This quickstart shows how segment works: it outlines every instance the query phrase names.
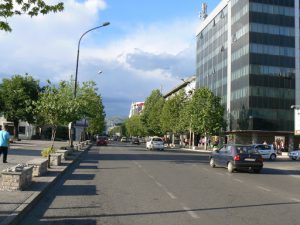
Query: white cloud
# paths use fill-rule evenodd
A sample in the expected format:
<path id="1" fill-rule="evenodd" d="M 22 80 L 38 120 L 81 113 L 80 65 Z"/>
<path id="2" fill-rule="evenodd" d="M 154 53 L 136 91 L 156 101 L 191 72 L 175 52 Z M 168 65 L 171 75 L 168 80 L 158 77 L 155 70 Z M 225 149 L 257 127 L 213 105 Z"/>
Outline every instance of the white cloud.
<path id="1" fill-rule="evenodd" d="M 113 39 L 108 39 L 106 46 L 102 47 L 89 37 L 85 37 L 85 44 L 81 46 L 79 72 L 79 81 L 94 80 L 98 83 L 99 91 L 107 104 L 106 109 L 112 114 L 116 104 L 109 105 L 109 100 L 116 103 L 116 99 L 123 99 L 124 105 L 120 107 L 125 109 L 129 101 L 143 101 L 153 89 L 162 87 L 163 91 L 169 90 L 176 84 L 181 82 L 177 77 L 186 77 L 194 74 L 195 66 L 195 39 L 194 35 L 197 21 L 177 21 L 147 25 L 131 26 L 128 33 L 124 36 L 117 36 Z M 30 73 L 42 81 L 49 79 L 56 81 L 69 79 L 70 75 L 75 73 L 76 56 L 79 34 L 86 30 L 98 25 L 102 10 L 105 10 L 107 6 L 104 0 L 88 0 L 84 1 L 66 0 L 65 5 L 65 12 L 56 14 L 50 14 L 35 18 L 17 17 L 9 21 L 13 29 L 12 33 L 0 33 L 0 78 L 18 74 Z M 118 32 L 120 28 L 111 23 L 109 32 Z M 126 115 L 129 113 L 115 110 L 116 114 Z M 99 70 L 104 71 L 100 78 L 96 76 Z"/>

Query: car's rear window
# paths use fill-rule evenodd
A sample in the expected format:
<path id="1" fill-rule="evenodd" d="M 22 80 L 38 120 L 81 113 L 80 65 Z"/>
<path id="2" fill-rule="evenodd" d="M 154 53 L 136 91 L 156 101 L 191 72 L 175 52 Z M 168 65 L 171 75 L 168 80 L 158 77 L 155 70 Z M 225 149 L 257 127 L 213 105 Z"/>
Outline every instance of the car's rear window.
<path id="1" fill-rule="evenodd" d="M 256 149 L 254 147 L 250 146 L 236 146 L 236 152 L 238 153 L 245 154 L 258 153 Z"/>
<path id="2" fill-rule="evenodd" d="M 160 141 L 161 143 L 162 139 L 160 138 L 153 138 L 153 141 Z"/>

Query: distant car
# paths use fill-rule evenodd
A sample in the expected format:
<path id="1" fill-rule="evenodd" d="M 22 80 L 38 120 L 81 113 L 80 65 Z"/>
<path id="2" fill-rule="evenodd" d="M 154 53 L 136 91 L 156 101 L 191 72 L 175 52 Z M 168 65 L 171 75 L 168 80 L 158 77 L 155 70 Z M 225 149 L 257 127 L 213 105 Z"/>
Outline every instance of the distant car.
<path id="1" fill-rule="evenodd" d="M 276 151 L 274 149 L 273 145 L 263 144 L 253 144 L 254 148 L 258 150 L 258 152 L 262 155 L 263 159 L 269 159 L 273 161 L 276 159 L 277 155 L 276 156 Z"/>
<path id="2" fill-rule="evenodd" d="M 214 150 L 209 157 L 209 163 L 212 168 L 218 166 L 227 168 L 230 173 L 234 171 L 241 170 L 248 170 L 250 169 L 256 173 L 260 173 L 263 167 L 263 159 L 260 153 L 251 145 L 231 145 L 229 144 L 224 146 L 217 150 Z"/>
<path id="3" fill-rule="evenodd" d="M 290 159 L 295 160 L 296 160 L 300 159 L 300 150 L 298 149 L 293 151 L 292 151 L 288 153 Z"/>
<path id="4" fill-rule="evenodd" d="M 139 139 L 137 138 L 133 138 L 131 143 L 134 144 L 139 145 L 140 143 Z"/>
<path id="5" fill-rule="evenodd" d="M 127 138 L 126 137 L 122 137 L 120 141 L 123 142 L 127 142 Z"/>
<path id="6" fill-rule="evenodd" d="M 164 142 L 161 138 L 157 137 L 151 137 L 146 143 L 146 148 L 150 150 L 158 149 L 160 150 L 164 150 Z"/>
<path id="7" fill-rule="evenodd" d="M 106 137 L 98 137 L 96 141 L 96 145 L 99 146 L 107 146 L 108 142 Z"/>

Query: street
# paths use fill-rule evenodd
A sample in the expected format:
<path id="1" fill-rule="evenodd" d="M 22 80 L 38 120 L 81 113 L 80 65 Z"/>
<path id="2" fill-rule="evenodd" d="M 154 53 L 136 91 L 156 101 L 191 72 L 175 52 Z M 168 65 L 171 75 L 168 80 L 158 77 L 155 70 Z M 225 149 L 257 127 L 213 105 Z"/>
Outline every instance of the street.
<path id="1" fill-rule="evenodd" d="M 21 225 L 42 224 L 71 224 L 144 225 L 190 225 L 194 224 L 209 225 L 227 224 L 232 225 L 275 225 L 279 224 L 292 225 L 299 224 L 300 200 L 300 161 L 280 160 L 273 162 L 266 161 L 261 174 L 257 174 L 245 172 L 229 173 L 223 168 L 213 168 L 209 166 L 207 153 L 184 152 L 175 150 L 159 151 L 147 151 L 144 145 L 135 146 L 130 144 L 117 143 L 99 147 L 93 146 L 90 151 L 83 155 L 81 161 L 73 166 L 39 202 L 26 216 L 22 221 Z"/>

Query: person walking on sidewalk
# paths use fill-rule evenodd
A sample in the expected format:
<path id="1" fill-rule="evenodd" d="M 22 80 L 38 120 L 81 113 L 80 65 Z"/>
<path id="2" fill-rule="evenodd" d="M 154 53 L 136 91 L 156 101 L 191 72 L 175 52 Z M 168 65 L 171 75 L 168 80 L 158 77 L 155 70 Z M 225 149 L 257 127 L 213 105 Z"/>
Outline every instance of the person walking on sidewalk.
<path id="1" fill-rule="evenodd" d="M 9 143 L 10 139 L 10 135 L 8 131 L 7 132 L 8 126 L 6 125 L 4 125 L 4 129 L 0 131 L 0 157 L 2 153 L 3 155 L 3 163 L 7 163 L 7 158 Z"/>

